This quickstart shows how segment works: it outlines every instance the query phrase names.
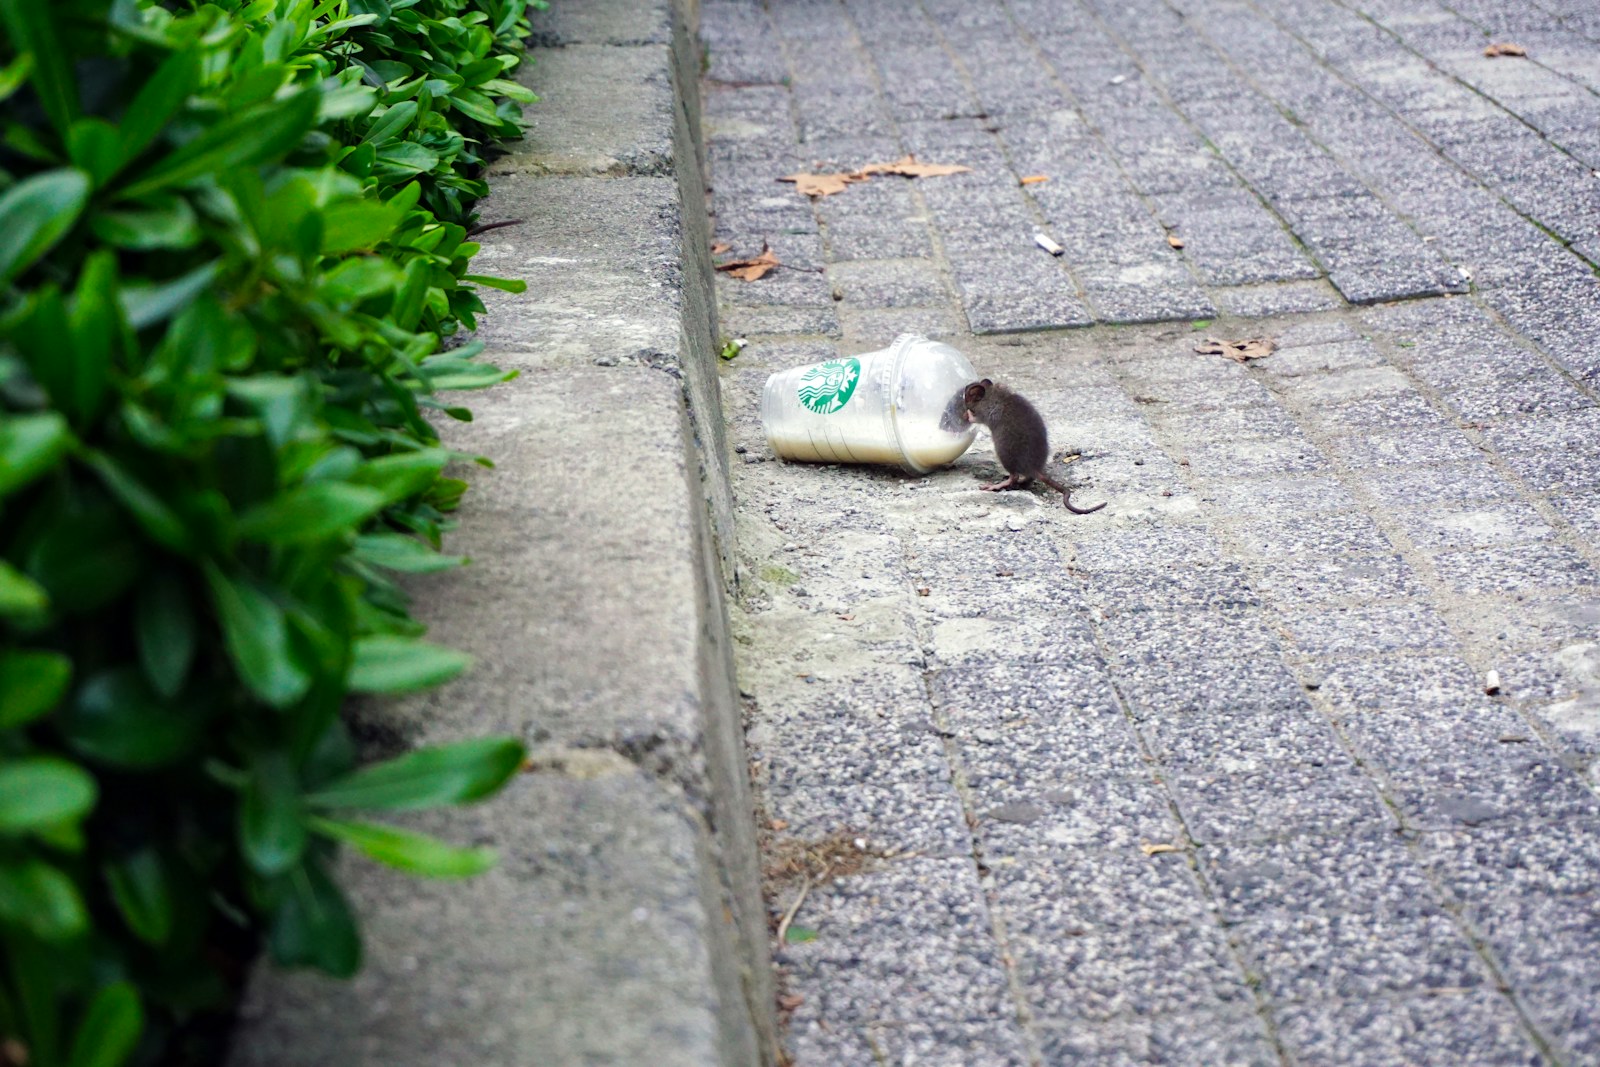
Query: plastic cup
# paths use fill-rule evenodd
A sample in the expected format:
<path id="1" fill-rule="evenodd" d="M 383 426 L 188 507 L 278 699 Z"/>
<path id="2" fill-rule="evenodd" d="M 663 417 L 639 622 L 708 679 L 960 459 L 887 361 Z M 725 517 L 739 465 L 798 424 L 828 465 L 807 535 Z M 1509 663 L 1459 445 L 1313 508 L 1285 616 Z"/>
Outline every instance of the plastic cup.
<path id="1" fill-rule="evenodd" d="M 771 449 L 781 458 L 808 462 L 897 464 L 919 475 L 951 462 L 967 450 L 976 436 L 976 428 L 961 419 L 961 392 L 977 375 L 967 359 L 953 347 L 908 333 L 883 350 L 784 370 L 769 377 L 762 394 L 761 415 Z"/>

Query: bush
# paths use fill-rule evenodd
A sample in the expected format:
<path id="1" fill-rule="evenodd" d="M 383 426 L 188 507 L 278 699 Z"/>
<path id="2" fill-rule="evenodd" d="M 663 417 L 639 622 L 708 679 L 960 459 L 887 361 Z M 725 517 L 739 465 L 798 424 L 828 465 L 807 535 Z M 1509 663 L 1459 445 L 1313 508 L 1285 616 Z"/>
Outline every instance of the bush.
<path id="1" fill-rule="evenodd" d="M 517 284 L 469 274 L 482 152 L 516 132 L 526 90 L 505 79 L 518 60 L 526 0 L 0 0 L 0 758 L 0 1065 L 103 1067 L 172 1057 L 188 1031 L 236 998 L 245 963 L 263 943 L 277 961 L 347 976 L 359 967 L 359 934 L 329 865 L 339 842 L 415 874 L 452 877 L 485 870 L 490 852 L 448 845 L 351 814 L 471 802 L 491 794 L 520 768 L 524 750 L 515 739 L 472 740 L 360 768 L 340 710 L 347 694 L 410 692 L 454 677 L 468 657 L 423 641 L 394 575 L 454 567 L 439 542 L 462 492 L 430 419 L 471 417 L 445 395 L 509 378 L 448 339 L 482 310 L 475 287 Z"/>

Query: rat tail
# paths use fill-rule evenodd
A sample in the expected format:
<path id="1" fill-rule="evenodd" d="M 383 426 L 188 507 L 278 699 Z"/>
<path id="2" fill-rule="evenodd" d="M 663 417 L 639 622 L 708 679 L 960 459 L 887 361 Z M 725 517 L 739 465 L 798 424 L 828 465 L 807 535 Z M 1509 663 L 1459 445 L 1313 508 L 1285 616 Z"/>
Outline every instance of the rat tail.
<path id="1" fill-rule="evenodd" d="M 1106 501 L 1087 509 L 1081 509 L 1073 505 L 1070 499 L 1070 488 L 1042 473 L 1041 473 L 1035 477 L 1039 480 L 1062 494 L 1064 507 L 1070 512 L 1079 515 L 1091 514 L 1105 507 Z"/>

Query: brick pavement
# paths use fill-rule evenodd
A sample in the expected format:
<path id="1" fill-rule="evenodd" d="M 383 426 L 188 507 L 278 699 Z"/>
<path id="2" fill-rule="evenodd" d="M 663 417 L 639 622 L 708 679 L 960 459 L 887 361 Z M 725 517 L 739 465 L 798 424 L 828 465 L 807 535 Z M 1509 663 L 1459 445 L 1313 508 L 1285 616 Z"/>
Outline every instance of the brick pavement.
<path id="1" fill-rule="evenodd" d="M 798 1064 L 1600 1065 L 1600 810 L 1591 767 L 1600 747 L 1600 57 L 1600 16 L 1588 0 L 1260 0 L 769 0 L 705 0 L 706 111 L 716 236 L 741 254 L 770 244 L 788 268 L 752 284 L 719 278 L 723 333 L 752 339 L 722 378 L 739 501 L 740 673 L 765 816 L 806 841 L 846 828 L 896 857 L 810 893 L 794 919 L 817 939 L 778 947 Z M 949 338 L 985 373 L 1017 383 L 1046 413 L 1084 503 L 1111 501 L 1097 516 L 1069 517 L 1047 497 L 974 491 L 994 467 L 985 439 L 953 468 L 928 476 L 771 462 L 755 409 L 770 370 L 880 346 L 907 329 Z M 916 181 L 881 177 L 812 203 L 776 176 L 894 159 L 907 152 L 973 172 Z M 1203 335 L 1276 337 L 1280 351 L 1248 367 L 1191 352 Z M 1484 58 L 1488 41 L 1523 43 L 1527 58 Z M 1031 244 L 1038 231 L 1066 248 L 1058 261 Z"/>

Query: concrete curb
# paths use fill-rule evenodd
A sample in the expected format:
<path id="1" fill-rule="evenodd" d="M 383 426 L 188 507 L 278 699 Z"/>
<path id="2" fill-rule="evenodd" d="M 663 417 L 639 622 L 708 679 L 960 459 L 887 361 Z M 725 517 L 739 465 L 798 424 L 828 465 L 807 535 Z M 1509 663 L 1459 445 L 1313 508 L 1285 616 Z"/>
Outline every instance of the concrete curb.
<path id="1" fill-rule="evenodd" d="M 425 698 L 357 709 L 364 741 L 388 750 L 498 732 L 527 738 L 534 767 L 488 804 L 406 820 L 452 840 L 494 844 L 503 860 L 492 873 L 466 883 L 421 883 L 346 856 L 343 873 L 366 934 L 367 964 L 349 984 L 262 967 L 247 995 L 230 1067 L 642 1064 L 665 1067 L 772 1063 L 771 980 L 745 757 L 723 603 L 733 523 L 715 365 L 715 315 L 703 196 L 692 0 L 584 0 L 537 14 L 528 84 L 541 94 L 527 140 L 493 166 L 483 220 L 526 220 L 485 235 L 478 270 L 529 281 L 526 295 L 484 294 L 490 307 L 478 333 L 496 363 L 521 370 L 519 379 L 473 398 L 475 421 L 452 428 L 450 446 L 494 458 L 497 470 L 477 473 L 448 548 L 474 560 L 469 568 L 412 586 L 431 637 L 479 656 L 468 676 Z"/>

